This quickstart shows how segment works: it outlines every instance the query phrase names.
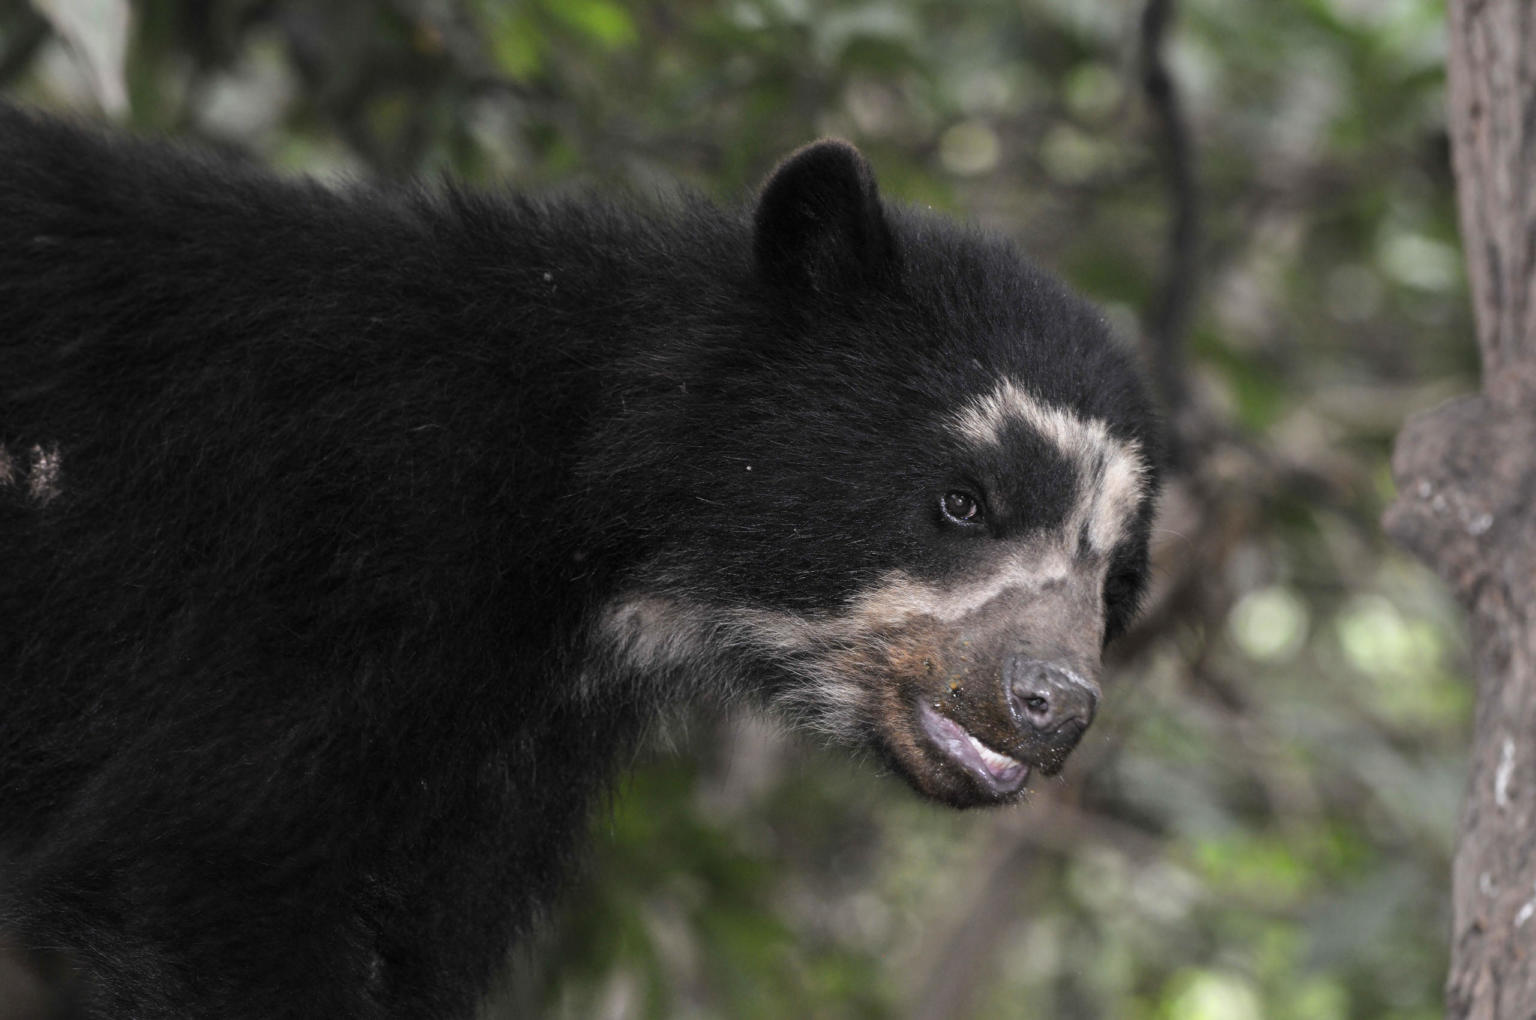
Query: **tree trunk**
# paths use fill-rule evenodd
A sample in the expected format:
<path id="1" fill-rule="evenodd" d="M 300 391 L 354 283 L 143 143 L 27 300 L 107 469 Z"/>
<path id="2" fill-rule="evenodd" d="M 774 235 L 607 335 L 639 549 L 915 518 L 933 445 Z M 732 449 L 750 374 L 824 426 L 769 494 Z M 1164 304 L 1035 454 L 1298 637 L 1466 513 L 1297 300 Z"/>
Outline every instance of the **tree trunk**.
<path id="1" fill-rule="evenodd" d="M 1449 121 L 1462 231 L 1484 375 L 1482 391 L 1410 419 L 1399 435 L 1392 462 L 1399 492 L 1384 521 L 1390 534 L 1435 568 L 1469 611 L 1480 684 L 1468 786 L 1453 874 L 1454 920 L 1446 1005 L 1449 1018 L 1536 1018 L 1536 0 L 1453 0 L 1450 6 Z"/>

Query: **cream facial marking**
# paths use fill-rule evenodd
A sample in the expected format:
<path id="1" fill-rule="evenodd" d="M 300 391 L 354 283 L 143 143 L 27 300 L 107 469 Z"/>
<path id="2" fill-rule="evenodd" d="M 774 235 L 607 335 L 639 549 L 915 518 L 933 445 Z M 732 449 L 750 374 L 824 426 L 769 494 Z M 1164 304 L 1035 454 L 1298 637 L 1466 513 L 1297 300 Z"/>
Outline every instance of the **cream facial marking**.
<path id="1" fill-rule="evenodd" d="M 999 559 L 994 570 L 986 575 L 954 585 L 943 586 L 919 581 L 900 571 L 894 571 L 857 601 L 848 620 L 863 629 L 892 625 L 916 616 L 929 617 L 946 624 L 959 621 L 1009 591 L 1038 591 L 1066 585 L 1073 579 L 1074 567 L 1069 550 L 1053 544 L 1034 543 Z"/>
<path id="2" fill-rule="evenodd" d="M 1147 468 L 1138 443 L 1115 437 L 1104 420 L 1079 416 L 1072 411 L 1037 400 L 1010 379 L 1003 379 L 992 392 L 977 398 L 960 410 L 953 420 L 954 428 L 972 445 L 983 448 L 1000 444 L 1007 425 L 1018 421 L 1054 445 L 1074 467 L 1081 482 L 1077 504 L 1069 516 L 1067 529 L 1070 534 L 1085 532 L 1091 547 L 1098 553 L 1108 553 L 1123 536 L 1127 522 L 1134 515 L 1145 492 Z"/>
<path id="3" fill-rule="evenodd" d="M 620 603 L 605 616 L 601 624 L 603 632 L 627 661 L 640 670 L 667 668 L 706 656 L 709 626 L 699 608 L 660 597 L 640 596 Z"/>
<path id="4" fill-rule="evenodd" d="M 859 597 L 845 613 L 811 617 L 758 608 L 717 606 L 679 596 L 639 594 L 617 601 L 599 618 L 598 633 L 621 658 L 641 672 L 715 663 L 722 652 L 738 649 L 813 656 L 920 617 L 942 624 L 955 624 L 1008 593 L 1044 592 L 1087 584 L 1095 592 L 1097 580 L 1088 583 L 1070 551 L 1059 543 L 1036 541 L 1000 557 L 990 573 L 958 584 L 940 585 L 915 579 L 902 570 L 891 571 Z"/>
<path id="5" fill-rule="evenodd" d="M 1095 647 L 1100 575 L 1084 569 L 1060 540 L 1036 539 L 1001 556 L 988 574 L 948 586 L 924 581 L 898 570 L 888 573 L 841 613 L 810 616 L 755 607 L 723 606 L 683 596 L 638 592 L 614 602 L 597 618 L 594 635 L 603 651 L 642 677 L 668 677 L 668 681 L 720 692 L 729 698 L 748 688 L 741 663 L 770 659 L 798 681 L 774 694 L 776 708 L 794 724 L 838 740 L 856 737 L 867 725 L 888 683 L 875 688 L 850 669 L 850 663 L 905 657 L 915 669 L 926 635 L 965 629 L 993 606 L 1008 614 L 1034 602 L 1033 627 L 1020 620 L 1021 633 L 1036 629 L 1083 631 L 1087 645 Z M 598 699 L 603 693 L 584 681 L 580 695 Z M 1005 603 L 1013 595 L 1026 598 L 1010 609 Z"/>
<path id="6" fill-rule="evenodd" d="M 29 493 L 35 501 L 45 505 L 59 494 L 61 456 L 56 446 L 45 449 L 38 445 L 33 445 L 30 451 L 32 459 L 28 483 Z"/>
<path id="7" fill-rule="evenodd" d="M 25 469 L 20 458 L 13 456 L 9 450 L 0 445 L 0 486 L 20 486 L 24 484 L 28 496 L 40 505 L 46 505 L 60 494 L 60 485 L 62 458 L 57 446 L 44 447 L 35 443 L 27 451 Z"/>
<path id="8" fill-rule="evenodd" d="M 637 594 L 616 601 L 598 619 L 595 635 L 608 654 L 642 676 L 670 675 L 674 679 L 733 698 L 745 687 L 739 661 L 769 656 L 792 674 L 799 683 L 775 697 L 776 708 L 793 724 L 833 739 L 851 740 L 859 733 L 868 711 L 868 693 L 851 677 L 830 666 L 825 659 L 852 632 L 832 621 L 812 621 L 786 612 L 714 605 L 682 596 Z M 584 699 L 597 700 L 604 695 L 585 674 L 579 693 Z"/>

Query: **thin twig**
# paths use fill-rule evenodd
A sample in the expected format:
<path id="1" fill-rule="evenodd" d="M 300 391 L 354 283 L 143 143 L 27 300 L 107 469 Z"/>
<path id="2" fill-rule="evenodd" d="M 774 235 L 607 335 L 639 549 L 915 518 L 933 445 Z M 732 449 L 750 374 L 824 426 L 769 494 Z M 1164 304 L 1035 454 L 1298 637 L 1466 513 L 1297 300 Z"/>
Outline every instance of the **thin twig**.
<path id="1" fill-rule="evenodd" d="M 1148 0 L 1142 14 L 1140 41 L 1143 90 L 1158 126 L 1157 149 L 1164 171 L 1170 207 L 1170 217 L 1164 278 L 1146 325 L 1153 380 L 1166 409 L 1172 417 L 1187 405 L 1185 343 L 1196 289 L 1200 240 L 1199 192 L 1190 137 L 1177 90 L 1161 53 L 1166 30 L 1174 15 L 1174 0 Z M 1176 468 L 1181 464 L 1180 435 L 1171 438 L 1170 458 Z"/>

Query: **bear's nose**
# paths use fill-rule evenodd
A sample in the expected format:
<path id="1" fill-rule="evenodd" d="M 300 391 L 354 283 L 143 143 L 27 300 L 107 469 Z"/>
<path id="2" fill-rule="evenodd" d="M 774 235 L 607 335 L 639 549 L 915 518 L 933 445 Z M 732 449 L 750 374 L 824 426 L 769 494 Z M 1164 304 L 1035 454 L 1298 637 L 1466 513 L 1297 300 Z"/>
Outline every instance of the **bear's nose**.
<path id="1" fill-rule="evenodd" d="M 1061 665 L 1032 658 L 1017 656 L 1009 660 L 1005 678 L 1010 706 L 1016 723 L 1043 737 L 1059 734 L 1073 743 L 1093 720 L 1097 704 L 1097 693 L 1089 683 Z"/>

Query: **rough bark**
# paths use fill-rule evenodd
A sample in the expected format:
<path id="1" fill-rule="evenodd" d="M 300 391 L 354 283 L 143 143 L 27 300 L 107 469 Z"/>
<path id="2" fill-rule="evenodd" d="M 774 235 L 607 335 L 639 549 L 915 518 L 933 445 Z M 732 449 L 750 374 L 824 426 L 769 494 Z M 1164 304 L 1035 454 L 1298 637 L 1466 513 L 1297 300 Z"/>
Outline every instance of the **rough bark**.
<path id="1" fill-rule="evenodd" d="M 1467 792 L 1454 868 L 1452 956 L 1447 985 L 1447 1016 L 1472 1020 L 1536 1017 L 1536 0 L 1453 0 L 1450 6 L 1449 116 L 1461 225 L 1484 373 L 1483 390 L 1409 420 L 1399 437 L 1392 462 L 1399 493 L 1384 522 L 1391 535 L 1437 569 L 1469 611 L 1480 684 Z"/>

